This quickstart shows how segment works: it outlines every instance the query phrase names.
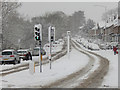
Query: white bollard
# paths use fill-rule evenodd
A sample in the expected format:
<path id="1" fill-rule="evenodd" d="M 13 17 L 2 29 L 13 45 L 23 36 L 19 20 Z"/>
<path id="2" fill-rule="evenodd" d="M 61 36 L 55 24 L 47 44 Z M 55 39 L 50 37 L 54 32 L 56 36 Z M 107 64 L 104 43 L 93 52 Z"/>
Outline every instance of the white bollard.
<path id="1" fill-rule="evenodd" d="M 68 59 L 70 59 L 70 31 L 67 31 L 67 51 Z"/>
<path id="2" fill-rule="evenodd" d="M 29 64 L 29 72 L 30 74 L 34 74 L 35 72 L 35 62 L 34 61 L 30 61 Z"/>

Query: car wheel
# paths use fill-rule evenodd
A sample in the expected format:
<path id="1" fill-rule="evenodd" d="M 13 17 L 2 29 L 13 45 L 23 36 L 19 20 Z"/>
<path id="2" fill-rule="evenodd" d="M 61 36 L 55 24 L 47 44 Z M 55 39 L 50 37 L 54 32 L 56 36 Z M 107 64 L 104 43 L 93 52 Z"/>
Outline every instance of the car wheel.
<path id="1" fill-rule="evenodd" d="M 21 61 L 21 59 L 19 59 L 18 63 L 22 62 Z"/>

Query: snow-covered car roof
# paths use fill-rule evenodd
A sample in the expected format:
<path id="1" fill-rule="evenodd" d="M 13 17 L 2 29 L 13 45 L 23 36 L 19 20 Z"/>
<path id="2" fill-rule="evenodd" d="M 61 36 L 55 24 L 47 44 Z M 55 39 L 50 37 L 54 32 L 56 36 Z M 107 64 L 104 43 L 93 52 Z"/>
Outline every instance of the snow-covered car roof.
<path id="1" fill-rule="evenodd" d="M 12 49 L 5 49 L 7 50 L 3 50 L 2 52 L 11 51 L 16 51 Z"/>
<path id="2" fill-rule="evenodd" d="M 16 50 L 19 51 L 29 51 L 29 49 L 18 49 L 20 50 Z"/>

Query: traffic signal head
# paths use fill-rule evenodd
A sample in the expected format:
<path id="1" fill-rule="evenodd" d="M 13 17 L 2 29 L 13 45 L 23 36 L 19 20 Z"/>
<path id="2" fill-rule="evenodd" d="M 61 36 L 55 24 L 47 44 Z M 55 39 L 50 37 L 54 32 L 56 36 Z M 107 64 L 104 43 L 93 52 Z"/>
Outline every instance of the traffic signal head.
<path id="1" fill-rule="evenodd" d="M 67 34 L 69 37 L 71 32 L 69 30 L 68 32 L 67 30 Z"/>
<path id="2" fill-rule="evenodd" d="M 54 42 L 55 40 L 55 27 L 50 26 L 48 30 L 50 31 L 48 31 L 49 33 L 49 34 L 48 38 L 49 42 Z"/>
<path id="3" fill-rule="evenodd" d="M 37 25 L 35 25 L 34 28 L 34 39 L 37 41 L 41 41 L 42 40 L 42 36 L 41 25 L 39 24 Z"/>

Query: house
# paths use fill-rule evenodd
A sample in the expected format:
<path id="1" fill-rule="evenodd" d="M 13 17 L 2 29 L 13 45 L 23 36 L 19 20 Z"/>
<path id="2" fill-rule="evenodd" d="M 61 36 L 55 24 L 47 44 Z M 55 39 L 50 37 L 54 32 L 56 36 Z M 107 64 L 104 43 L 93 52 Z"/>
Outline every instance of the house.
<path id="1" fill-rule="evenodd" d="M 105 23 L 107 24 L 103 27 L 102 25 L 102 27 L 100 26 L 99 28 L 95 28 L 95 26 L 92 30 L 88 30 L 90 31 L 88 32 L 90 37 L 94 38 L 92 37 L 96 38 L 95 37 L 99 39 L 101 39 L 106 42 L 120 42 L 120 15 L 118 18 L 108 23 Z"/>

